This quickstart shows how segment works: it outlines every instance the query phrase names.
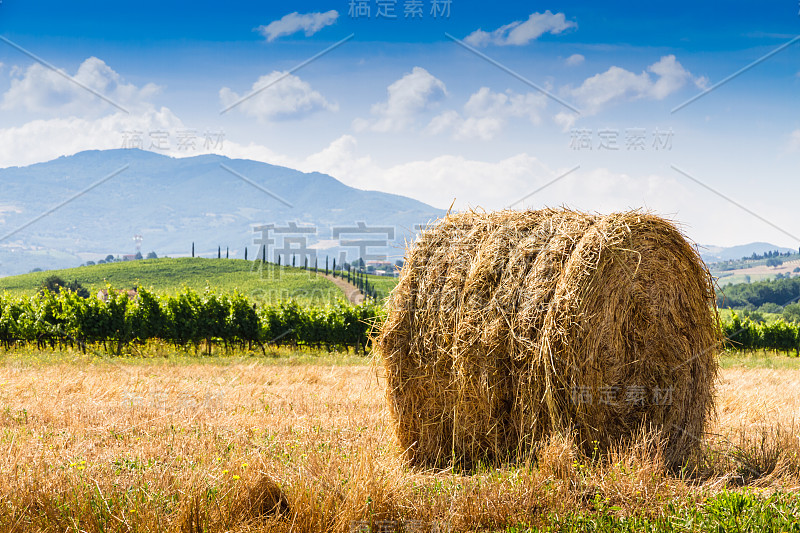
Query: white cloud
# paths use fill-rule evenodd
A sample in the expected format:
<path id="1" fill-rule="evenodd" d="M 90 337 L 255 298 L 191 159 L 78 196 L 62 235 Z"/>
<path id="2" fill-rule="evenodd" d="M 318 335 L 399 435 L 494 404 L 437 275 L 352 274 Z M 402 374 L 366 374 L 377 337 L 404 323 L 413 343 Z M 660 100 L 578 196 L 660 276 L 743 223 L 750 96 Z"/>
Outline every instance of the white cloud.
<path id="1" fill-rule="evenodd" d="M 321 151 L 311 155 L 298 165 L 309 171 L 324 169 L 325 173 L 334 176 L 350 175 L 367 176 L 374 167 L 370 157 L 357 155 L 357 140 L 352 135 L 343 135 Z"/>
<path id="2" fill-rule="evenodd" d="M 800 151 L 800 129 L 793 131 L 790 135 L 788 146 L 788 150 L 793 152 Z"/>
<path id="3" fill-rule="evenodd" d="M 492 92 L 488 87 L 482 87 L 475 93 L 471 95 L 464 107 L 464 117 L 455 111 L 449 110 L 433 118 L 426 129 L 426 133 L 437 134 L 447 131 L 452 131 L 454 138 L 461 140 L 475 138 L 485 140 L 489 140 L 495 137 L 502 129 L 510 118 L 527 118 L 532 123 L 537 125 L 540 121 L 540 114 L 546 103 L 545 96 L 540 93 L 531 93 L 521 94 L 508 90 L 503 93 Z"/>
<path id="4" fill-rule="evenodd" d="M 433 104 L 446 96 L 446 85 L 422 67 L 414 67 L 412 71 L 393 83 L 387 88 L 388 96 L 387 101 L 374 104 L 371 109 L 371 114 L 376 118 L 372 120 L 357 119 L 352 123 L 357 132 L 368 128 L 378 132 L 399 131 L 405 129 L 413 123 L 417 115 L 430 108 Z"/>
<path id="5" fill-rule="evenodd" d="M 134 115 L 119 112 L 97 119 L 89 119 L 72 117 L 43 120 L 35 120 L 18 127 L 4 128 L 0 129 L 0 167 L 21 166 L 53 159 L 63 155 L 72 154 L 85 150 L 96 149 L 113 149 L 122 147 L 126 132 L 137 131 L 142 132 L 143 148 L 147 149 L 149 140 L 148 134 L 152 131 L 176 131 L 184 128 L 183 124 L 167 107 Z"/>
<path id="6" fill-rule="evenodd" d="M 553 14 L 548 10 L 543 13 L 532 13 L 526 21 L 515 21 L 505 25 L 491 32 L 487 32 L 479 29 L 468 35 L 464 40 L 468 44 L 480 47 L 490 44 L 501 45 L 524 45 L 545 33 L 558 34 L 570 28 L 578 27 L 574 21 L 566 21 L 564 13 Z"/>
<path id="7" fill-rule="evenodd" d="M 338 13 L 335 9 L 325 12 L 315 12 L 303 14 L 296 12 L 285 15 L 281 19 L 273 21 L 267 25 L 259 26 L 257 29 L 270 43 L 281 36 L 290 35 L 299 31 L 304 31 L 306 36 L 310 36 L 327 26 L 334 24 L 338 17 Z"/>
<path id="8" fill-rule="evenodd" d="M 444 209 L 448 208 L 455 198 L 454 209 L 459 210 L 470 206 L 497 209 L 512 205 L 515 209 L 565 205 L 578 209 L 603 213 L 640 208 L 649 209 L 685 224 L 684 229 L 690 237 L 698 242 L 734 244 L 768 238 L 775 240 L 780 238 L 742 214 L 736 206 L 722 202 L 717 211 L 708 209 L 709 196 L 700 195 L 696 186 L 675 173 L 659 174 L 633 174 L 602 168 L 582 168 L 573 172 L 520 203 L 516 201 L 565 173 L 569 168 L 550 168 L 536 158 L 524 152 L 496 161 L 479 160 L 457 155 L 445 155 L 425 160 L 413 160 L 401 164 L 386 166 L 380 165 L 370 155 L 360 153 L 357 138 L 345 134 L 320 151 L 305 158 L 293 159 L 276 155 L 261 147 L 240 147 L 226 141 L 226 155 L 255 159 L 299 169 L 306 172 L 317 171 L 326 173 L 353 187 L 405 195 Z M 790 228 L 792 217 L 791 210 L 784 209 L 777 218 Z M 722 230 L 717 222 L 721 211 L 732 223 Z M 769 198 L 755 203 L 759 208 L 769 209 Z"/>
<path id="9" fill-rule="evenodd" d="M 438 207 L 448 207 L 455 197 L 459 206 L 465 206 L 469 204 L 502 207 L 509 193 L 518 193 L 532 175 L 551 177 L 549 172 L 536 158 L 521 154 L 496 163 L 471 160 L 461 156 L 445 155 L 428 160 L 409 162 L 384 168 L 379 165 L 368 155 L 359 155 L 357 140 L 352 136 L 346 135 L 336 140 L 323 150 L 300 161 L 293 162 L 295 167 L 307 172 L 318 171 L 327 173 L 353 187 L 382 191 L 409 196 Z"/>
<path id="10" fill-rule="evenodd" d="M 703 90 L 707 89 L 710 85 L 710 81 L 708 77 L 704 76 L 699 76 L 693 80 L 696 87 L 702 90 Z"/>
<path id="11" fill-rule="evenodd" d="M 673 176 L 648 175 L 636 176 L 600 168 L 575 171 L 520 204 L 520 199 L 569 170 L 550 168 L 528 153 L 521 153 L 496 161 L 482 161 L 458 155 L 444 155 L 426 160 L 417 160 L 386 167 L 380 165 L 368 155 L 360 155 L 356 137 L 347 134 L 337 139 L 321 151 L 299 160 L 270 159 L 265 162 L 290 166 L 306 172 L 318 171 L 332 175 L 346 184 L 357 188 L 375 190 L 408 196 L 441 208 L 448 208 L 454 200 L 456 210 L 471 206 L 497 210 L 513 204 L 514 208 L 567 205 L 584 210 L 606 212 L 646 206 L 667 213 L 677 213 L 696 221 L 705 212 L 704 201 L 690 202 L 686 198 L 693 198 L 685 183 Z"/>
<path id="12" fill-rule="evenodd" d="M 657 62 L 647 67 L 645 71 L 638 74 L 613 65 L 606 71 L 587 78 L 578 88 L 565 87 L 562 91 L 566 98 L 574 102 L 581 110 L 581 115 L 588 116 L 596 114 L 615 101 L 644 99 L 661 100 L 681 89 L 691 79 L 699 87 L 708 82 L 705 78 L 696 78 L 677 61 L 674 55 L 664 56 Z M 553 118 L 556 123 L 568 128 L 575 122 L 577 115 L 561 112 Z"/>
<path id="13" fill-rule="evenodd" d="M 312 89 L 310 84 L 293 75 L 283 72 L 275 71 L 267 75 L 262 76 L 252 85 L 251 93 L 257 91 L 263 87 L 267 87 L 232 108 L 262 121 L 275 121 L 301 118 L 322 110 L 337 111 L 338 106 L 329 102 L 318 92 Z M 224 86 L 219 93 L 221 103 L 225 107 L 233 105 L 243 97 Z"/>
<path id="14" fill-rule="evenodd" d="M 308 172 L 317 171 L 328 173 L 346 184 L 357 188 L 381 191 L 408 196 L 446 210 L 455 199 L 454 210 L 470 207 L 498 209 L 512 205 L 515 209 L 565 205 L 586 211 L 603 213 L 640 208 L 649 209 L 683 223 L 689 237 L 699 242 L 713 243 L 728 242 L 732 244 L 764 238 L 765 228 L 754 224 L 734 206 L 722 204 L 720 208 L 734 223 L 722 231 L 717 221 L 719 213 L 708 209 L 709 197 L 697 193 L 697 188 L 676 174 L 635 174 L 615 171 L 607 168 L 580 168 L 521 202 L 516 202 L 566 172 L 570 168 L 551 168 L 525 152 L 495 161 L 478 160 L 458 155 L 447 155 L 383 167 L 368 155 L 359 154 L 357 139 L 348 135 L 336 140 L 323 150 L 302 160 L 277 162 Z M 784 220 L 791 221 L 791 213 L 787 211 L 782 213 Z"/>
<path id="15" fill-rule="evenodd" d="M 24 70 L 14 69 L 10 88 L 4 93 L 1 107 L 6 110 L 21 109 L 36 112 L 48 112 L 79 115 L 95 115 L 115 109 L 111 105 L 84 87 L 87 87 L 132 112 L 149 106 L 149 100 L 161 90 L 156 84 L 149 83 L 142 87 L 124 83 L 121 76 L 103 61 L 95 57 L 89 57 L 82 63 L 73 77 L 81 86 L 48 68 L 38 63 L 34 63 Z"/>
<path id="16" fill-rule="evenodd" d="M 657 100 L 661 100 L 684 86 L 686 82 L 692 79 L 692 75 L 688 70 L 684 69 L 676 59 L 674 55 L 669 55 L 661 58 L 657 63 L 651 65 L 646 69 L 659 77 L 649 90 L 650 96 Z"/>
<path id="17" fill-rule="evenodd" d="M 574 113 L 565 111 L 561 111 L 556 114 L 553 118 L 554 122 L 564 131 L 568 131 L 574 124 L 578 117 L 578 115 Z"/>
<path id="18" fill-rule="evenodd" d="M 576 53 L 566 58 L 565 63 L 568 66 L 576 66 L 581 64 L 585 61 L 585 57 L 581 54 Z"/>
<path id="19" fill-rule="evenodd" d="M 505 125 L 505 121 L 501 118 L 488 116 L 489 117 L 467 117 L 456 124 L 456 128 L 454 134 L 454 138 L 458 140 L 478 139 L 485 140 L 490 140 L 500 133 Z"/>
<path id="20" fill-rule="evenodd" d="M 635 99 L 645 97 L 652 85 L 652 81 L 647 73 L 636 74 L 616 66 L 612 66 L 606 71 L 588 78 L 578 87 L 568 91 L 570 96 L 577 100 L 577 104 L 585 114 L 594 114 L 598 112 L 607 104 L 616 99 L 621 99 L 626 97 Z"/>
<path id="21" fill-rule="evenodd" d="M 471 116 L 485 117 L 501 115 L 519 117 L 526 117 L 535 123 L 539 123 L 539 112 L 546 102 L 544 94 L 531 92 L 524 94 L 518 94 L 508 89 L 505 93 L 492 92 L 488 87 L 483 87 L 473 94 L 463 108 Z"/>
<path id="22" fill-rule="evenodd" d="M 441 134 L 454 128 L 464 120 L 456 110 L 447 110 L 440 114 L 435 116 L 429 123 L 425 130 L 426 133 L 433 135 Z"/>

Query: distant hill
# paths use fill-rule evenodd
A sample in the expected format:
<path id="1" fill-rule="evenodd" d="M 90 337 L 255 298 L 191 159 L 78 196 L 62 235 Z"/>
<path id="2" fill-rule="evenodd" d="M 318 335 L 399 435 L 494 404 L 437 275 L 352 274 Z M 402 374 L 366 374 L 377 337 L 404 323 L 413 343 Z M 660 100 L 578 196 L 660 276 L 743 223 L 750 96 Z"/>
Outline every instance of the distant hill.
<path id="1" fill-rule="evenodd" d="M 444 215 L 444 211 L 407 197 L 352 188 L 325 174 L 303 172 L 259 162 L 207 155 L 177 159 L 135 148 L 99 151 L 87 151 L 30 166 L 0 169 L 0 276 L 23 273 L 35 268 L 64 268 L 111 255 L 134 254 L 134 235 L 142 235 L 142 252 L 156 251 L 158 255 L 190 255 L 193 241 L 198 255 L 215 258 L 218 246 L 230 248 L 231 257 L 243 258 L 245 246 L 249 246 L 250 260 L 257 251 L 252 227 L 261 224 L 316 226 L 316 233 L 309 235 L 308 245 L 319 249 L 319 255 L 337 256 L 346 250 L 348 261 L 358 258 L 360 251 L 353 246 L 342 248 L 340 240 L 388 240 L 389 234 L 333 235 L 332 227 L 357 227 L 358 221 L 370 226 L 392 227 L 394 233 L 387 247 L 367 247 L 366 254 L 387 253 L 400 256 L 403 243 L 415 226 Z"/>
<path id="2" fill-rule="evenodd" d="M 710 245 L 700 245 L 699 248 L 701 256 L 706 263 L 712 263 L 731 260 L 738 260 L 746 257 L 750 257 L 754 253 L 761 255 L 767 252 L 777 250 L 782 253 L 791 252 L 796 252 L 797 249 L 783 247 L 764 242 L 755 242 L 747 244 L 728 247 L 722 247 Z"/>
<path id="3" fill-rule="evenodd" d="M 78 281 L 94 295 L 108 283 L 115 289 L 127 289 L 138 286 L 154 289 L 157 293 L 174 294 L 187 287 L 201 293 L 208 286 L 219 293 L 231 293 L 236 290 L 250 298 L 255 302 L 274 303 L 290 297 L 304 303 L 331 303 L 337 301 L 345 302 L 344 295 L 332 282 L 311 272 L 291 267 L 278 267 L 267 263 L 262 269 L 250 261 L 231 259 L 179 258 L 131 261 L 25 274 L 0 278 L 0 294 L 34 295 L 47 276 L 57 275 L 67 282 Z"/>

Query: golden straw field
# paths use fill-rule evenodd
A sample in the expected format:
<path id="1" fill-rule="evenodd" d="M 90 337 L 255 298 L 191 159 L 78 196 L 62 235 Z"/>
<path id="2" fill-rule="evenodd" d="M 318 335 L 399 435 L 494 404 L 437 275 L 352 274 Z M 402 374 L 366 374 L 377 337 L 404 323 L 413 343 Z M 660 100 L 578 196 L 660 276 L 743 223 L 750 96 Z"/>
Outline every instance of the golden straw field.
<path id="1" fill-rule="evenodd" d="M 172 355 L 149 359 L 95 358 L 70 352 L 17 354 L 11 351 L 0 358 L 0 523 L 1 531 L 449 531 L 480 530 L 521 531 L 516 527 L 548 526 L 571 512 L 602 513 L 619 517 L 634 516 L 657 520 L 674 504 L 698 503 L 722 490 L 762 493 L 793 491 L 800 479 L 800 444 L 793 424 L 800 414 L 800 368 L 747 368 L 744 364 L 722 369 L 719 384 L 718 415 L 705 442 L 705 464 L 692 475 L 669 475 L 648 451 L 646 435 L 636 448 L 614 451 L 606 461 L 582 455 L 565 437 L 554 437 L 540 450 L 537 463 L 469 472 L 412 470 L 405 466 L 392 434 L 384 400 L 383 370 L 364 359 L 339 355 L 282 353 L 280 357 L 202 358 Z"/>

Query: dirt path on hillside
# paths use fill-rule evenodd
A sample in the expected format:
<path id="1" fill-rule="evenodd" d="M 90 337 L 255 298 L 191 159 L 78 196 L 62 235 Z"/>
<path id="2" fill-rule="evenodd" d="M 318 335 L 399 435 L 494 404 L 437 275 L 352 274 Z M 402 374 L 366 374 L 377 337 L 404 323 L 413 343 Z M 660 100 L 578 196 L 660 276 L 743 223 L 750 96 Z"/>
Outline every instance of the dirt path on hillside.
<path id="1" fill-rule="evenodd" d="M 320 274 L 319 275 L 324 277 L 331 281 L 341 289 L 350 303 L 357 305 L 363 303 L 364 299 L 364 295 L 359 290 L 356 286 L 339 277 L 334 277 L 329 274 Z"/>

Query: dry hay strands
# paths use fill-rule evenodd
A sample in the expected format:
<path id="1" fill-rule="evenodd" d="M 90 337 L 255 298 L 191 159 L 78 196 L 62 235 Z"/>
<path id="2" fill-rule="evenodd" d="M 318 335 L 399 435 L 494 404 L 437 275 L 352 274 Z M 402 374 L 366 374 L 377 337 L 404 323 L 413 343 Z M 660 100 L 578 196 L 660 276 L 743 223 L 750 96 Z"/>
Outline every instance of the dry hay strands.
<path id="1" fill-rule="evenodd" d="M 375 343 L 386 370 L 388 403 L 399 442 L 411 464 L 426 467 L 464 466 L 470 469 L 482 461 L 493 464 L 524 459 L 551 435 L 572 433 L 588 450 L 605 450 L 634 440 L 644 430 L 659 435 L 664 462 L 676 468 L 698 451 L 708 417 L 713 411 L 714 383 L 718 370 L 715 354 L 720 338 L 712 278 L 695 250 L 671 222 L 649 213 L 634 211 L 601 216 L 559 208 L 535 211 L 468 212 L 449 215 L 425 231 L 409 249 L 399 281 L 388 302 L 388 317 Z"/>

